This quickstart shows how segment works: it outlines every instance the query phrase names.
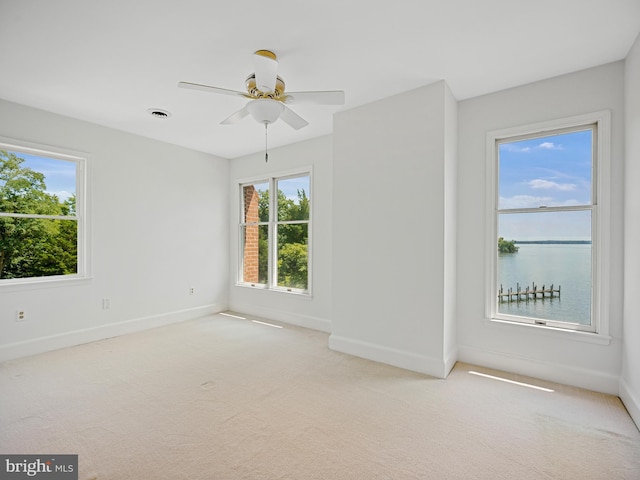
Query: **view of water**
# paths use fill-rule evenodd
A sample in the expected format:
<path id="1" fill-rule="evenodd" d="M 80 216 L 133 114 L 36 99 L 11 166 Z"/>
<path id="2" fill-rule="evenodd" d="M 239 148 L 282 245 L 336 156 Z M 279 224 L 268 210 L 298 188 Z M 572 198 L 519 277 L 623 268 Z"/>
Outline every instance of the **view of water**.
<path id="1" fill-rule="evenodd" d="M 552 283 L 555 289 L 561 285 L 561 297 L 515 302 L 498 302 L 498 313 L 546 319 L 553 319 L 589 325 L 591 314 L 591 244 L 517 244 L 519 252 L 510 254 L 499 254 L 498 263 L 498 289 L 501 283 L 505 294 L 510 287 L 515 291 L 518 282 L 524 291 L 527 286 L 532 287 L 533 281 L 540 290 L 544 284 L 548 289 Z"/>

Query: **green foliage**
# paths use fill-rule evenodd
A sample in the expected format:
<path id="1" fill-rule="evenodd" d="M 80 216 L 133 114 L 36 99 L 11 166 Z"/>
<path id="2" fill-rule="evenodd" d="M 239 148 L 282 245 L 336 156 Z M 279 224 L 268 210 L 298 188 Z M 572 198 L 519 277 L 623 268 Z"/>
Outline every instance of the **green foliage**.
<path id="1" fill-rule="evenodd" d="M 15 217 L 4 217 L 0 218 L 0 278 L 24 278 L 77 273 L 77 221 L 70 220 Z M 57 196 L 46 193 L 45 175 L 22 165 L 24 161 L 13 153 L 0 149 L 0 212 L 13 213 L 63 216 L 75 214 L 75 196 L 64 202 L 60 202 Z"/>
<path id="2" fill-rule="evenodd" d="M 277 232 L 278 248 L 277 256 L 278 276 L 278 285 L 290 288 L 306 289 L 308 285 L 308 225 L 304 223 L 280 225 Z M 297 191 L 297 200 L 287 198 L 282 190 L 278 191 L 277 213 L 279 222 L 294 221 L 305 221 L 309 219 L 310 203 L 305 191 L 302 189 Z M 259 278 L 266 281 L 268 268 L 268 243 L 266 235 L 260 235 L 259 248 Z M 268 221 L 268 212 L 269 200 L 268 191 L 261 191 L 259 201 L 259 215 L 260 221 Z"/>
<path id="3" fill-rule="evenodd" d="M 269 222 L 269 190 L 258 190 L 259 196 L 259 211 L 258 209 L 259 217 L 259 222 Z"/>
<path id="4" fill-rule="evenodd" d="M 284 244 L 279 250 L 278 269 L 278 285 L 294 288 L 306 289 L 308 284 L 307 259 L 308 257 L 307 245 L 299 243 Z"/>
<path id="5" fill-rule="evenodd" d="M 502 237 L 501 236 L 498 240 L 498 249 L 499 253 L 515 253 L 517 252 L 519 248 L 515 245 L 515 241 L 507 241 Z"/>
<path id="6" fill-rule="evenodd" d="M 309 200 L 305 191 L 302 189 L 297 191 L 298 198 L 297 201 L 286 197 L 284 193 L 280 189 L 278 192 L 278 221 L 287 221 L 308 220 L 310 207 Z M 269 194 L 268 190 L 261 190 L 259 193 L 259 218 L 260 222 L 269 222 Z"/>

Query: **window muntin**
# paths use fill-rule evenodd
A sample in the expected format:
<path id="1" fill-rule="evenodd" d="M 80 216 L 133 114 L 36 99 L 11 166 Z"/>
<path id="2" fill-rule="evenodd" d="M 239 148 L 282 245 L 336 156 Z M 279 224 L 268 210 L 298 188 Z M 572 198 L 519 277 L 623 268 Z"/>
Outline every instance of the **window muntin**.
<path id="1" fill-rule="evenodd" d="M 597 208 L 596 183 L 597 161 L 597 124 L 588 124 L 527 135 L 502 137 L 495 140 L 496 179 L 493 246 L 499 245 L 499 240 L 514 242 L 510 249 L 495 248 L 492 299 L 493 318 L 533 324 L 539 324 L 575 330 L 596 331 L 596 313 L 594 307 L 594 292 L 597 287 Z"/>
<path id="2" fill-rule="evenodd" d="M 252 286 L 298 293 L 306 293 L 310 292 L 309 283 L 310 185 L 311 179 L 309 172 L 304 172 L 241 184 L 240 260 L 239 283 Z"/>
<path id="3" fill-rule="evenodd" d="M 73 155 L 54 149 L 41 148 L 10 142 L 0 142 L 0 285 L 5 285 L 78 278 L 86 276 L 84 221 L 84 180 L 85 158 Z"/>

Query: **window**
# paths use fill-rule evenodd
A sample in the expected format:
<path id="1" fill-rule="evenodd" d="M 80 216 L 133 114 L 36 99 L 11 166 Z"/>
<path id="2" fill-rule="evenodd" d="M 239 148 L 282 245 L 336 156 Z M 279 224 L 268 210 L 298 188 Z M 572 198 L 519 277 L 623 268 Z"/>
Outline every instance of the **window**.
<path id="1" fill-rule="evenodd" d="M 240 184 L 241 207 L 240 212 L 240 258 L 239 283 L 251 286 L 300 293 L 309 293 L 310 267 L 309 263 L 310 213 L 310 172 L 304 172 Z"/>
<path id="2" fill-rule="evenodd" d="M 0 285 L 28 283 L 46 281 L 75 279 L 86 276 L 84 206 L 84 175 L 85 159 L 56 149 L 29 146 L 18 143 L 1 141 L 0 146 Z"/>
<path id="3" fill-rule="evenodd" d="M 605 236 L 600 233 L 607 231 L 608 217 L 604 209 L 607 203 L 609 115 L 605 112 L 545 124 L 490 133 L 488 137 L 488 155 L 490 206 L 488 247 L 490 251 L 488 314 L 491 319 L 567 330 L 598 333 L 607 331 L 606 315 L 601 314 L 606 299 L 604 278 L 607 273 L 605 258 L 607 253 Z"/>

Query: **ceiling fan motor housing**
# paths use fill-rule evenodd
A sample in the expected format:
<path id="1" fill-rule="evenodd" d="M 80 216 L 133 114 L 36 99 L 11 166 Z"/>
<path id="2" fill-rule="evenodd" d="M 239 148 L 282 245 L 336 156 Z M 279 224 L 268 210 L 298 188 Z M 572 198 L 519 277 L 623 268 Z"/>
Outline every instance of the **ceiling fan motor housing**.
<path id="1" fill-rule="evenodd" d="M 270 98 L 276 100 L 284 100 L 284 96 L 285 84 L 281 77 L 277 76 L 276 75 L 275 90 L 271 92 L 263 92 L 257 88 L 256 83 L 255 72 L 254 74 L 249 75 L 245 81 L 245 86 L 249 95 L 255 98 Z"/>

